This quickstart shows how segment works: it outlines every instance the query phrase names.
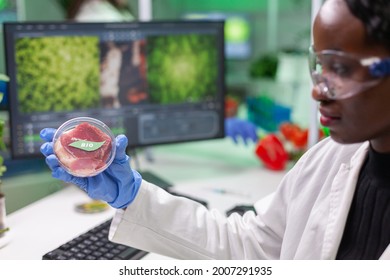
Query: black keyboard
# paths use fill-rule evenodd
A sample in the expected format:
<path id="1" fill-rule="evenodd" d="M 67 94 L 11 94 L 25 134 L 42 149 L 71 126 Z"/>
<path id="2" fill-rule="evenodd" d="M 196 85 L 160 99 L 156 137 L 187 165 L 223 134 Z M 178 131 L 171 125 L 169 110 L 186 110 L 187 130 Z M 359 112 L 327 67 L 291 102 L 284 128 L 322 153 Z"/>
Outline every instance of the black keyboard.
<path id="1" fill-rule="evenodd" d="M 108 234 L 111 220 L 109 220 L 82 234 L 68 242 L 47 253 L 43 256 L 43 260 L 124 260 L 139 259 L 146 255 L 147 252 L 120 244 L 114 243 L 108 240 Z"/>

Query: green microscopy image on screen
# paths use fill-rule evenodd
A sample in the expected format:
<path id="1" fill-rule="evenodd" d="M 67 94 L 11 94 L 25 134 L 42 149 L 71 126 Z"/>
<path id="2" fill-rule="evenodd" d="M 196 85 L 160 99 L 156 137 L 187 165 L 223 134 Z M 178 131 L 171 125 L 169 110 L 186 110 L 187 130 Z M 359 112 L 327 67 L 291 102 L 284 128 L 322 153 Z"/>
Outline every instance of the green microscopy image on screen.
<path id="1" fill-rule="evenodd" d="M 199 102 L 207 100 L 215 96 L 216 88 L 217 70 L 218 61 L 215 37 L 207 35 L 171 35 L 169 36 L 155 36 L 147 38 L 147 80 L 149 88 L 150 100 L 152 103 L 169 104 L 188 102 Z"/>
<path id="2" fill-rule="evenodd" d="M 100 101 L 99 90 L 99 42 L 98 38 L 93 36 L 71 37 L 54 36 L 43 38 L 26 38 L 17 40 L 15 53 L 16 59 L 16 65 L 18 69 L 17 80 L 17 84 L 19 93 L 18 98 L 21 113 L 27 113 L 51 111 L 67 111 L 97 107 Z"/>

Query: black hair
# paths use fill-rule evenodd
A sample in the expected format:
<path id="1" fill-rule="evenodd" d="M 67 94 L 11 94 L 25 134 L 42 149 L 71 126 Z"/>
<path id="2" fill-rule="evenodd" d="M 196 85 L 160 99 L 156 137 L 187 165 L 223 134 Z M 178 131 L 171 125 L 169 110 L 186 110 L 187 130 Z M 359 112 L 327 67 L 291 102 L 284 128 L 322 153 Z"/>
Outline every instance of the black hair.
<path id="1" fill-rule="evenodd" d="M 345 0 L 349 9 L 353 15 L 359 19 L 364 24 L 367 35 L 369 41 L 385 45 L 390 50 L 390 0 Z"/>

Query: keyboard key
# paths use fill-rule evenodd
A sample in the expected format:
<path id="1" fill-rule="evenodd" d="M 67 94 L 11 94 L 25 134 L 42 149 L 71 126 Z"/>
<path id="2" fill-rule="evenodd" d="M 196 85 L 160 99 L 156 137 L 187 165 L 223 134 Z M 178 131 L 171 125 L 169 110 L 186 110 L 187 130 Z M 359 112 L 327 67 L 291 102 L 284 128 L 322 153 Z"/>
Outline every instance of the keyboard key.
<path id="1" fill-rule="evenodd" d="M 139 251 L 138 249 L 132 248 L 128 248 L 120 254 L 119 253 L 118 257 L 124 260 L 131 259 L 132 256 L 136 255 Z"/>

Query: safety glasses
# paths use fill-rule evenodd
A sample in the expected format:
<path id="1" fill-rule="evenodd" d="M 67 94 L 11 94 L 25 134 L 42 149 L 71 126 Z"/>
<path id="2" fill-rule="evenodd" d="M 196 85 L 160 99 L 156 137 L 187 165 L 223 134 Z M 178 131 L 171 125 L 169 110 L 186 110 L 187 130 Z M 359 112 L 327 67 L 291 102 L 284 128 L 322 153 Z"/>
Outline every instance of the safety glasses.
<path id="1" fill-rule="evenodd" d="M 314 84 L 318 89 L 320 93 L 330 99 L 343 99 L 348 98 L 375 86 L 380 83 L 383 77 L 390 75 L 390 58 L 382 59 L 378 57 L 369 57 L 363 58 L 340 51 L 330 50 L 324 50 L 317 53 L 311 45 L 309 52 L 309 64 L 311 76 Z"/>

